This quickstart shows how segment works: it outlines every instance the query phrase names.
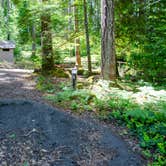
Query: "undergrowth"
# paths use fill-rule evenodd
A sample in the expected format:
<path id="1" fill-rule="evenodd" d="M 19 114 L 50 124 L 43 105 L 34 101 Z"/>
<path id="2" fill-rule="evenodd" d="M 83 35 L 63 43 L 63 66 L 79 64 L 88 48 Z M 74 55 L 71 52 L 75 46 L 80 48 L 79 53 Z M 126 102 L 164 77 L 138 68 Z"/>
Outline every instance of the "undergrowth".
<path id="1" fill-rule="evenodd" d="M 69 88 L 61 92 L 56 93 L 56 95 L 48 95 L 46 98 L 51 101 L 52 101 L 58 105 L 72 110 L 76 112 L 80 113 L 84 111 L 91 111 L 93 109 L 91 105 L 95 97 L 94 95 L 85 90 L 79 90 L 75 91 Z"/>
<path id="2" fill-rule="evenodd" d="M 166 105 L 165 103 L 151 104 L 152 105 L 146 104 L 141 107 L 141 106 L 125 100 L 120 99 L 115 106 L 115 103 L 113 108 L 112 101 L 110 101 L 110 105 L 113 109 L 113 111 L 109 114 L 109 118 L 110 120 L 115 119 L 120 123 L 118 124 L 125 123 L 128 128 L 132 131 L 133 135 L 138 137 L 140 144 L 140 146 L 144 149 L 143 154 L 152 162 L 148 164 L 151 165 L 158 165 L 162 166 L 166 165 L 166 159 L 165 161 L 166 151 Z"/>
<path id="3" fill-rule="evenodd" d="M 41 91 L 44 92 L 51 93 L 55 92 L 56 89 L 55 88 L 53 84 L 52 84 L 50 79 L 48 77 L 47 80 L 44 76 L 40 75 L 42 76 L 38 77 L 37 82 L 36 88 Z"/>

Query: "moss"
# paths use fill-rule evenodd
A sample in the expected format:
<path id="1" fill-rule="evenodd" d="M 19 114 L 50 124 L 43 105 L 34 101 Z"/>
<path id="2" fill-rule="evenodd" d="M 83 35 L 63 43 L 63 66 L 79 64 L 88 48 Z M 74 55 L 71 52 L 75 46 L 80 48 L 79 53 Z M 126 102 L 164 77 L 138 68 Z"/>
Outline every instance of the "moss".
<path id="1" fill-rule="evenodd" d="M 55 69 L 51 71 L 51 75 L 61 78 L 69 78 L 69 76 L 65 70 L 61 68 L 55 68 Z"/>
<path id="2" fill-rule="evenodd" d="M 82 83 L 77 83 L 77 88 L 80 89 L 84 89 L 84 84 Z"/>
<path id="3" fill-rule="evenodd" d="M 50 75 L 49 76 L 61 78 L 69 78 L 69 74 L 67 73 L 68 72 L 63 69 L 64 68 L 57 67 L 56 66 L 53 70 L 47 71 L 41 71 L 43 70 L 34 71 L 40 73 L 40 71 L 42 75 L 46 76 Z"/>

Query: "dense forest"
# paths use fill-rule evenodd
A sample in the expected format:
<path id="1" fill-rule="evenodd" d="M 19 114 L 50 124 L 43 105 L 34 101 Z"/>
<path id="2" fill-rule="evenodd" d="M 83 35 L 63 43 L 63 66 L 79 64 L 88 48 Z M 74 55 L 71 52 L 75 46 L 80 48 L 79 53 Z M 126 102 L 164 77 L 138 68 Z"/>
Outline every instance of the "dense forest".
<path id="1" fill-rule="evenodd" d="M 166 122 L 165 88 L 166 80 L 166 0 L 59 0 L 0 0 L 0 40 L 13 41 L 16 46 L 14 52 L 15 64 L 21 68 L 34 69 L 37 74 L 37 88 L 47 95 L 44 97 L 60 107 L 67 107 L 75 112 L 80 113 L 86 110 L 94 112 L 101 120 L 108 121 L 115 121 L 119 125 L 126 126 L 130 131 L 132 136 L 137 138 L 143 154 L 148 161 L 149 165 L 165 165 L 166 145 Z M 70 87 L 71 82 L 70 77 L 71 70 L 75 65 L 78 71 L 78 75 L 77 87 L 75 91 Z M 53 76 L 60 77 L 57 84 L 53 81 Z M 137 97 L 138 91 L 141 91 L 141 95 Z M 62 77 L 68 78 L 68 81 L 62 79 Z M 85 81 L 81 82 L 82 78 Z M 134 98 L 134 101 L 129 99 Z"/>
<path id="2" fill-rule="evenodd" d="M 160 84 L 164 83 L 165 79 L 165 56 L 166 49 L 165 46 L 166 41 L 165 26 L 166 21 L 165 18 L 165 0 L 156 1 L 149 0 L 143 1 L 139 0 L 131 1 L 121 1 L 115 0 L 114 4 L 110 1 L 102 1 L 102 4 L 98 1 L 83 1 L 79 0 L 73 1 L 60 1 L 56 0 L 30 1 L 26 0 L 22 1 L 16 0 L 2 0 L 1 3 L 0 9 L 1 14 L 0 35 L 2 39 L 9 39 L 15 41 L 17 46 L 15 51 L 16 61 L 25 58 L 30 58 L 39 65 L 42 63 L 42 68 L 51 68 L 52 64 L 62 62 L 66 57 L 70 58 L 76 56 L 76 64 L 79 68 L 81 65 L 81 59 L 88 60 L 88 70 L 90 74 L 93 66 L 90 61 L 97 61 L 98 67 L 101 61 L 103 77 L 118 77 L 118 72 L 115 73 L 116 61 L 124 62 L 129 67 L 136 71 L 137 75 L 137 78 Z M 109 54 L 113 55 L 112 66 L 105 65 L 112 59 L 109 59 Z M 105 76 L 110 69 L 115 71 L 114 73 L 110 73 L 110 76 Z M 109 39 L 104 35 L 110 35 Z M 100 45 L 102 37 L 102 49 Z M 102 50 L 102 60 L 100 54 Z M 41 59 L 41 54 L 43 55 Z"/>

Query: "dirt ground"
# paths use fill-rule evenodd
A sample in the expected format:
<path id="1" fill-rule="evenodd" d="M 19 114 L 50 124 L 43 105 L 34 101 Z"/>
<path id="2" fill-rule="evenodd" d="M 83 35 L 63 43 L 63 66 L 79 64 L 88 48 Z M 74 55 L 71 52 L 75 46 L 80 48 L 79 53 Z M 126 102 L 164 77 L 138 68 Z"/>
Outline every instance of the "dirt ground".
<path id="1" fill-rule="evenodd" d="M 107 127 L 94 121 L 87 119 L 83 120 L 79 117 L 74 116 L 69 113 L 63 112 L 44 103 L 42 99 L 42 94 L 35 89 L 35 82 L 28 78 L 33 71 L 6 69 L 0 69 L 0 165 L 3 166 L 140 166 L 145 165 L 145 163 L 141 157 L 130 150 L 126 143 L 121 138 L 117 136 Z"/>
<path id="2" fill-rule="evenodd" d="M 31 70 L 13 69 L 4 69 L 0 68 L 0 99 L 5 99 L 3 98 L 12 99 L 25 99 L 30 100 L 41 101 L 42 94 L 38 91 L 35 88 L 35 83 L 30 77 L 33 71 Z"/>

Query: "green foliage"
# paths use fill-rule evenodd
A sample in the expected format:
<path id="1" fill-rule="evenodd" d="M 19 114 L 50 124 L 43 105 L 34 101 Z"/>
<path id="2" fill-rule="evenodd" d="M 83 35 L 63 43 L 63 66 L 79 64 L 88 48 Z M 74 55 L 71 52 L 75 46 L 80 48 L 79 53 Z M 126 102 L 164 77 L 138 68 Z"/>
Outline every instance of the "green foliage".
<path id="1" fill-rule="evenodd" d="M 149 165 L 159 165 L 164 166 L 166 161 L 164 157 L 166 154 L 166 145 L 165 141 L 166 129 L 166 106 L 165 102 L 151 103 L 149 104 L 139 105 L 127 99 L 123 99 L 119 97 L 114 96 L 114 97 L 111 96 L 108 100 L 104 100 L 96 99 L 92 102 L 94 102 L 92 106 L 93 110 L 96 110 L 96 112 L 100 119 L 105 120 L 116 121 L 119 125 L 123 125 L 125 124 L 130 130 L 133 135 L 137 137 L 143 150 L 143 154 L 153 162 Z"/>
<path id="2" fill-rule="evenodd" d="M 109 106 L 107 101 L 103 101 L 96 98 L 94 102 L 96 103 L 94 104 L 96 108 L 97 109 L 99 110 L 97 111 L 101 111 L 106 110 L 110 107 Z"/>
<path id="3" fill-rule="evenodd" d="M 4 1 L 1 1 L 0 6 L 0 40 L 5 39 L 3 40 L 7 40 L 10 35 L 10 40 L 16 40 L 17 38 L 18 33 L 17 24 L 17 10 L 14 6 L 12 1 L 9 1 L 9 6 L 6 0 L 2 0 Z"/>
<path id="4" fill-rule="evenodd" d="M 21 49 L 22 48 L 18 47 L 14 49 L 14 55 L 16 59 L 16 62 L 21 56 Z"/>
<path id="5" fill-rule="evenodd" d="M 111 100 L 110 102 L 114 103 L 110 105 L 113 111 L 110 114 L 110 119 L 116 119 L 120 122 L 122 123 L 122 122 L 126 124 L 128 128 L 130 128 L 134 135 L 138 137 L 140 142 L 140 146 L 146 150 L 144 152 L 146 156 L 151 158 L 152 160 L 153 158 L 154 163 L 158 163 L 160 165 L 164 165 L 166 161 L 165 160 L 164 156 L 166 155 L 166 145 L 165 141 L 166 129 L 166 107 L 165 103 L 161 103 L 148 105 L 144 105 L 142 108 L 139 106 L 135 104 L 130 103 L 129 101 L 119 100 L 120 102 L 116 104 L 115 105 L 116 102 Z"/>
<path id="6" fill-rule="evenodd" d="M 81 113 L 83 111 L 88 110 L 88 111 L 92 110 L 92 106 L 91 108 L 90 104 L 95 98 L 95 96 L 87 91 L 85 90 L 79 90 L 73 91 L 72 89 L 68 88 L 63 88 L 65 89 L 61 92 L 55 94 L 57 95 L 51 95 L 46 98 L 53 102 L 59 105 L 61 105 L 61 103 L 64 107 L 64 102 L 66 106 L 65 107 L 69 108 L 74 111 Z"/>
<path id="7" fill-rule="evenodd" d="M 165 69 L 166 71 L 166 44 L 166 37 L 165 4 L 164 0 L 154 2 L 150 1 L 139 1 L 135 0 L 133 1 L 127 0 L 125 1 L 115 0 L 115 19 L 116 29 L 115 33 L 116 37 L 116 46 L 117 60 L 126 61 L 130 64 L 130 67 L 135 69 L 139 75 L 139 78 L 143 78 L 144 80 L 164 84 L 166 80 Z M 6 1 L 4 1 L 0 4 L 6 3 L 4 5 L 0 5 L 0 39 L 6 39 L 9 30 L 13 41 L 14 39 L 17 47 L 15 52 L 18 60 L 20 60 L 19 56 L 26 58 L 25 55 L 20 53 L 20 51 L 32 51 L 32 43 L 36 43 L 36 50 L 37 54 L 41 54 L 41 32 L 40 17 L 42 13 L 49 12 L 51 16 L 51 22 L 53 41 L 53 46 L 55 62 L 56 64 L 62 63 L 65 57 L 70 57 L 74 55 L 74 49 L 75 45 L 74 41 L 76 37 L 80 37 L 80 48 L 81 56 L 86 56 L 86 48 L 84 30 L 84 22 L 83 1 L 72 1 L 72 2 L 56 0 L 57 1 L 49 1 L 46 3 L 42 3 L 38 1 L 23 0 L 25 1 L 17 0 L 10 1 L 11 7 L 9 13 L 9 23 L 6 25 L 7 9 Z M 101 34 L 100 15 L 100 7 L 101 9 L 100 1 L 88 1 L 87 2 L 89 26 L 90 40 L 92 59 L 97 60 L 97 66 L 92 66 L 98 68 L 101 62 L 100 55 L 101 50 L 100 45 Z M 73 7 L 75 3 L 77 5 L 78 27 L 80 33 L 76 33 L 74 29 L 74 22 Z M 39 67 L 41 62 L 35 59 L 34 63 L 38 63 Z M 35 38 L 33 35 L 33 27 L 35 31 Z"/>
<path id="8" fill-rule="evenodd" d="M 146 49 L 150 51 L 146 52 L 138 53 L 133 52 L 131 55 L 129 62 L 131 65 L 133 67 L 139 71 L 140 71 L 144 80 L 154 82 L 163 83 L 166 81 L 164 80 L 166 77 L 165 73 L 166 67 L 166 47 L 163 45 L 165 41 L 161 41 L 160 39 L 157 40 L 160 40 L 155 42 L 157 43 L 149 44 L 146 47 Z"/>
<path id="9" fill-rule="evenodd" d="M 20 39 L 20 43 L 25 44 L 29 41 L 29 29 L 32 23 L 31 24 L 31 19 L 32 15 L 30 15 L 29 5 L 28 1 L 24 1 L 20 4 L 19 8 L 18 21 L 19 34 L 21 35 L 19 35 Z"/>
<path id="10" fill-rule="evenodd" d="M 51 83 L 49 78 L 45 78 L 45 77 L 41 75 L 41 76 L 38 77 L 36 88 L 41 91 L 50 93 L 55 92 L 55 89 L 52 83 Z"/>
<path id="11" fill-rule="evenodd" d="M 41 56 L 37 55 L 33 55 L 35 56 L 31 56 L 30 58 L 36 68 L 40 68 L 41 64 L 41 59 L 42 61 Z"/>
<path id="12" fill-rule="evenodd" d="M 165 17 L 165 13 L 166 11 L 164 7 L 165 3 L 164 1 L 159 2 L 161 3 L 156 3 L 152 5 L 150 3 L 150 6 L 148 10 L 147 8 L 145 12 L 146 16 L 146 21 L 144 31 L 144 42 L 137 44 L 139 50 L 136 52 L 131 53 L 130 60 L 131 63 L 134 68 L 142 72 L 142 77 L 146 80 L 153 82 L 164 83 L 165 81 L 166 76 L 165 72 L 166 68 L 166 44 L 165 46 L 166 40 L 166 33 L 165 35 L 166 27 L 166 20 L 162 18 Z"/>
<path id="13" fill-rule="evenodd" d="M 130 67 L 135 69 L 138 73 L 139 78 L 141 78 L 147 81 L 156 82 L 159 84 L 164 84 L 166 80 L 165 81 L 166 75 L 165 76 L 166 65 L 165 67 L 166 61 L 166 21 L 165 16 L 166 18 L 166 13 L 165 6 L 166 4 L 164 0 L 153 2 L 155 1 L 132 1 L 126 0 L 125 2 L 117 0 L 115 2 L 116 9 L 115 7 L 116 38 L 117 52 L 118 59 L 127 61 L 130 65 Z"/>

